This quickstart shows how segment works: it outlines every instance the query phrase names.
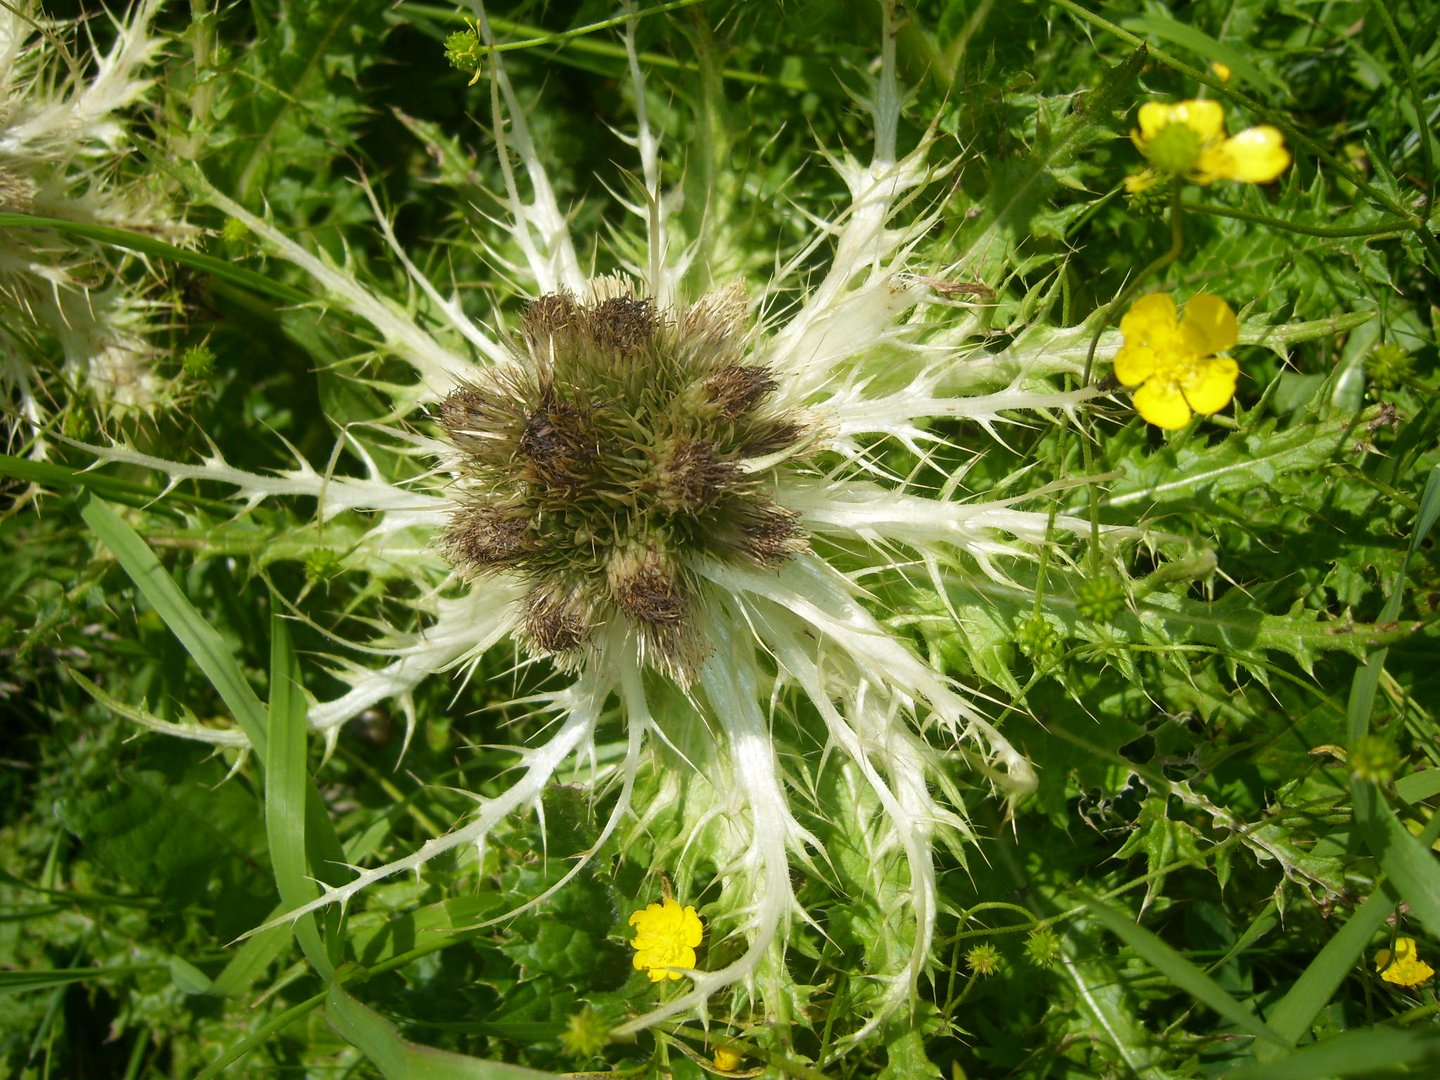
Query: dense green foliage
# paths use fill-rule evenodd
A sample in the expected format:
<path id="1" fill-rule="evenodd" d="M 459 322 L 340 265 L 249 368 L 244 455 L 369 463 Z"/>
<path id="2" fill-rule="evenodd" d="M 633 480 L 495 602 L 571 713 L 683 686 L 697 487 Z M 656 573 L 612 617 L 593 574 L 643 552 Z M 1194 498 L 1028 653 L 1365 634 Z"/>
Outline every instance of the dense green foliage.
<path id="1" fill-rule="evenodd" d="M 735 993 L 616 1041 L 607 1033 L 676 990 L 632 968 L 627 919 L 669 887 L 702 889 L 675 761 L 698 750 L 704 715 L 681 688 L 649 689 L 669 750 L 644 758 L 633 785 L 672 796 L 674 813 L 609 833 L 618 780 L 592 788 L 593 762 L 567 761 L 535 813 L 508 816 L 479 847 L 465 846 L 292 923 L 284 913 L 446 832 L 514 780 L 514 745 L 541 741 L 533 704 L 554 671 L 502 643 L 307 741 L 305 699 L 336 700 L 379 644 L 422 629 L 442 536 L 374 544 L 371 518 L 353 508 L 322 514 L 310 494 L 237 495 L 220 471 L 300 470 L 420 492 L 433 471 L 414 378 L 394 350 L 221 203 L 247 211 L 385 297 L 417 327 L 444 321 L 395 256 L 400 249 L 472 318 L 520 326 L 531 283 L 506 208 L 487 65 L 461 10 L 411 1 L 162 6 L 149 88 L 121 109 L 132 142 L 103 178 L 172 215 L 173 231 L 115 216 L 29 223 L 0 173 L 0 225 L 39 251 L 75 243 L 163 314 L 145 328 L 166 390 L 150 408 L 115 408 L 73 371 L 38 363 L 42 424 L 12 402 L 1 535 L 0 710 L 6 733 L 0 784 L 0 1070 L 19 1077 L 364 1076 L 707 1075 L 727 1039 L 743 1054 L 740 1076 L 978 1077 L 1431 1075 L 1440 1063 L 1435 980 L 1404 987 L 1380 979 L 1374 953 L 1413 937 L 1420 957 L 1440 964 L 1439 745 L 1440 243 L 1432 202 L 1440 154 L 1440 9 L 1424 0 L 1056 3 L 937 0 L 909 5 L 895 24 L 902 154 L 927 142 L 934 174 L 899 216 L 924 223 L 905 266 L 977 322 L 984 351 L 1050 358 L 1057 389 L 1103 383 L 1124 303 L 1142 291 L 1221 295 L 1241 317 L 1234 406 L 1173 433 L 1145 424 L 1116 384 L 1068 409 L 924 420 L 935 441 L 871 446 L 876 476 L 904 476 L 960 501 L 1017 499 L 1051 517 L 1036 557 L 989 576 L 963 558 L 876 577 L 870 607 L 936 669 L 957 680 L 1037 772 L 1037 788 L 1009 798 L 982 775 L 980 757 L 930 731 L 969 823 L 937 838 L 937 934 L 914 1000 L 853 1042 L 884 996 L 867 974 L 900 968 L 917 940 L 901 887 L 854 825 L 889 813 L 850 772 L 817 764 L 832 746 L 822 711 L 805 700 L 776 703 L 778 756 L 817 762 L 791 811 L 825 854 L 789 875 L 800 907 L 783 960 L 786 1009 Z M 588 270 L 646 262 L 645 240 L 620 201 L 644 199 L 624 32 L 633 30 L 661 152 L 672 246 L 691 254 L 698 287 L 743 284 L 778 328 L 829 264 L 823 235 L 845 186 L 820 154 L 865 156 L 884 5 L 723 0 L 626 8 L 585 0 L 487 7 L 508 76 Z M 1240 128 L 1278 126 L 1295 161 L 1277 182 L 1124 192 L 1143 160 L 1128 137 L 1139 102 L 1197 97 L 1203 84 Z M 718 970 L 745 950 L 720 913 L 707 931 L 700 968 Z M 53 34 L 103 54 L 117 27 L 98 14 Z M 816 552 L 857 576 L 871 564 L 861 545 L 817 536 Z M 7 357 L 59 354 L 59 332 L 38 325 Z M 166 737 L 166 724 L 227 732 L 214 746 Z M 623 725 L 599 749 L 612 767 L 626 754 Z"/>

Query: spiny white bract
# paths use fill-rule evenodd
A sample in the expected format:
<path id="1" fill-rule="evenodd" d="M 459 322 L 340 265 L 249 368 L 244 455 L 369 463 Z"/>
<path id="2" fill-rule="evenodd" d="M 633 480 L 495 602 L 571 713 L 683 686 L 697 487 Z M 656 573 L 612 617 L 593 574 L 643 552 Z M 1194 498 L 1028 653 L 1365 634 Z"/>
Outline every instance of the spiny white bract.
<path id="1" fill-rule="evenodd" d="M 63 26 L 45 18 L 36 5 L 22 2 L 0 6 L 0 210 L 86 224 L 175 233 L 172 209 L 141 184 L 121 184 L 116 178 L 121 160 L 132 151 L 128 112 L 152 86 L 149 70 L 161 51 L 162 39 L 151 25 L 161 0 L 146 0 L 113 28 L 115 37 L 104 53 L 86 57 L 83 45 L 73 55 L 65 43 L 96 28 Z M 156 323 L 156 303 L 122 273 L 124 256 L 54 230 L 7 227 L 0 231 L 0 386 L 25 424 L 21 437 L 40 432 L 32 452 L 43 453 L 44 433 L 55 404 L 77 392 L 105 413 L 135 410 L 150 411 L 164 402 L 168 390 L 153 368 L 153 348 L 147 338 Z M 58 367 L 48 357 L 64 357 Z"/>
<path id="2" fill-rule="evenodd" d="M 100 456 L 231 485 L 246 504 L 295 495 L 314 497 L 320 521 L 358 509 L 375 523 L 346 563 L 398 566 L 417 583 L 423 630 L 367 643 L 389 655 L 379 666 L 336 661 L 348 692 L 312 705 L 309 722 L 332 743 L 343 723 L 379 703 L 399 704 L 413 726 L 413 688 L 498 646 L 556 662 L 558 687 L 537 700 L 555 722 L 518 751 L 519 777 L 453 829 L 405 858 L 363 872 L 301 910 L 347 901 L 375 882 L 486 838 L 511 813 L 536 809 L 550 779 L 571 760 L 592 764 L 593 789 L 613 801 L 595 848 L 648 836 L 653 866 L 702 909 L 727 961 L 690 974 L 689 989 L 621 1026 L 622 1034 L 704 1007 L 722 989 L 774 1011 L 796 992 L 783 958 L 792 934 L 809 933 L 792 871 L 836 879 L 848 897 L 871 900 L 885 937 L 866 958 L 871 1027 L 908 1001 L 928 962 L 938 907 L 933 847 L 969 838 L 954 768 L 1011 792 L 1033 787 L 1031 768 L 949 676 L 929 665 L 872 605 L 874 592 L 918 576 L 942 594 L 955 567 L 1004 582 L 1006 560 L 1030 557 L 1051 531 L 1083 528 L 1067 517 L 955 497 L 959 479 L 919 480 L 936 449 L 961 456 L 929 430 L 936 419 L 966 420 L 990 432 L 1014 412 L 1062 413 L 1090 395 L 1055 391 L 1046 378 L 1077 369 L 1082 343 L 1038 328 L 997 353 L 980 344 L 981 319 L 930 287 L 946 273 L 916 254 L 936 218 L 922 209 L 940 172 L 933 140 L 897 154 L 900 97 L 888 9 L 877 72 L 866 101 L 875 136 L 867 161 L 832 157 L 849 200 L 814 219 L 813 239 L 760 287 L 690 290 L 694 250 L 676 239 L 637 51 L 629 38 L 640 195 L 631 207 L 645 259 L 600 279 L 586 271 L 502 63 L 490 70 L 502 190 L 496 219 L 515 261 L 499 268 L 531 293 L 514 335 L 479 327 L 420 273 L 377 211 L 384 232 L 422 302 L 449 322 L 439 333 L 338 265 L 312 253 L 217 191 L 209 198 L 309 276 L 325 303 L 371 325 L 380 351 L 408 362 L 417 379 L 395 395 L 412 424 L 347 430 L 348 446 L 367 463 L 365 477 L 325 476 L 307 464 L 271 476 L 240 471 L 217 457 L 181 465 L 112 446 Z M 397 481 L 365 444 L 376 429 L 436 464 L 417 479 Z M 851 856 L 841 859 L 796 808 L 825 790 L 805 811 L 844 834 Z M 922 462 L 910 477 L 886 467 L 890 445 Z M 238 745 L 238 733 L 190 727 L 189 736 Z M 792 737 L 802 716 L 824 745 Z M 596 744 L 620 737 L 624 751 L 606 758 Z M 804 269 L 828 251 L 824 273 Z"/>

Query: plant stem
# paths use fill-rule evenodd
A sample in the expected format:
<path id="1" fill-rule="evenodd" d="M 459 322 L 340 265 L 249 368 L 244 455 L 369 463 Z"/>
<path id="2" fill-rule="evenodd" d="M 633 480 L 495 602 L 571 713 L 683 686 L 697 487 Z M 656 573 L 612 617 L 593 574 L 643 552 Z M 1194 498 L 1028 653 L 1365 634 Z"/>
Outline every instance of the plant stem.
<path id="1" fill-rule="evenodd" d="M 1112 322 L 1116 313 L 1126 304 L 1149 278 L 1175 261 L 1183 250 L 1184 241 L 1183 228 L 1184 207 L 1180 198 L 1181 186 L 1177 183 L 1173 190 L 1170 216 L 1171 232 L 1171 244 L 1169 248 L 1139 272 L 1102 312 L 1100 320 L 1091 338 L 1082 379 L 1082 386 L 1089 385 L 1092 377 L 1094 358 L 1100 338 Z"/>
<path id="2" fill-rule="evenodd" d="M 1238 220 L 1303 235 L 1328 238 L 1361 237 L 1383 238 L 1411 231 L 1409 222 L 1401 218 L 1392 218 L 1371 225 L 1342 227 L 1304 225 L 1246 211 L 1183 199 L 1181 204 L 1185 211 Z"/>

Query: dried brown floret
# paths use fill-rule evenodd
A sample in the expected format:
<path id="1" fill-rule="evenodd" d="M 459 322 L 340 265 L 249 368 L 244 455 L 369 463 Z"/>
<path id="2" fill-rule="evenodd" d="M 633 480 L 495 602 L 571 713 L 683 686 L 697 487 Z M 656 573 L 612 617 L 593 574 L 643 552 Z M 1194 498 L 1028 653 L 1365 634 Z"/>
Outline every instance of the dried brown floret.
<path id="1" fill-rule="evenodd" d="M 522 509 L 475 504 L 463 507 L 454 515 L 445 535 L 445 546 L 457 563 L 478 568 L 494 568 L 518 565 L 535 551 L 534 537 L 530 536 L 530 522 Z"/>
<path id="2" fill-rule="evenodd" d="M 548 653 L 563 653 L 577 649 L 588 641 L 594 629 L 589 616 L 590 605 L 577 588 L 555 588 L 540 584 L 526 597 L 524 634 L 537 651 Z"/>
<path id="3" fill-rule="evenodd" d="M 543 350 L 547 341 L 576 323 L 580 309 L 573 296 L 566 292 L 542 295 L 527 307 L 522 323 L 522 335 L 532 351 Z"/>
<path id="4" fill-rule="evenodd" d="M 740 474 L 735 463 L 719 458 L 713 444 L 702 440 L 686 439 L 676 444 L 661 465 L 659 473 L 660 499 L 665 508 L 675 513 L 682 512 L 698 513 L 708 508 L 724 495 Z"/>
<path id="5" fill-rule="evenodd" d="M 590 475 L 599 452 L 597 434 L 592 423 L 591 409 L 581 404 L 561 398 L 551 391 L 545 395 L 539 407 L 526 418 L 520 440 L 520 448 L 532 464 L 535 476 L 546 485 L 560 490 L 571 489 L 581 485 Z"/>
<path id="6" fill-rule="evenodd" d="M 761 399 L 778 387 L 778 383 L 768 368 L 757 366 L 727 365 L 717 371 L 706 380 L 704 386 L 708 400 L 718 408 L 721 415 L 728 420 L 736 420 L 750 413 Z"/>
<path id="7" fill-rule="evenodd" d="M 618 553 L 611 563 L 609 570 L 611 598 L 622 611 L 631 618 L 649 626 L 676 626 L 686 618 L 688 598 L 673 567 L 653 546 L 642 551 Z"/>
<path id="8" fill-rule="evenodd" d="M 794 555 L 808 549 L 808 538 L 799 524 L 799 515 L 792 511 L 778 506 L 769 500 L 753 499 L 742 507 L 736 517 L 742 540 L 742 548 L 751 561 L 761 565 L 777 565 Z"/>
<path id="9" fill-rule="evenodd" d="M 653 301 L 626 296 L 618 296 L 603 300 L 585 311 L 585 327 L 587 335 L 597 346 L 625 355 L 635 352 L 649 344 L 654 334 L 657 323 Z"/>

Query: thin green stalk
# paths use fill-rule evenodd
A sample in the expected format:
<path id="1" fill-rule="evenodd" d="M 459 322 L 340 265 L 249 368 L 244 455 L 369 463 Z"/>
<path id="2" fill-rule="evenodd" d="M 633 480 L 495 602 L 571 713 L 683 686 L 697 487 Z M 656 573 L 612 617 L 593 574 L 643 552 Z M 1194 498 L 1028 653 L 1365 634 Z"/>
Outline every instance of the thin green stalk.
<path id="1" fill-rule="evenodd" d="M 315 298 L 258 272 L 200 252 L 179 247 L 146 234 L 126 229 L 10 211 L 0 211 L 0 229 L 48 229 L 134 252 L 167 260 L 220 278 L 287 304 L 301 304 Z"/>
<path id="2" fill-rule="evenodd" d="M 1428 126 L 1425 109 L 1426 101 L 1418 83 L 1409 51 L 1390 10 L 1384 0 L 1371 0 L 1370 6 L 1386 30 L 1396 51 L 1401 67 L 1404 72 L 1415 115 L 1425 180 L 1428 190 L 1422 204 L 1424 208 L 1421 212 L 1422 221 L 1427 220 L 1433 211 L 1433 195 L 1435 176 L 1431 142 L 1434 137 Z"/>
<path id="3" fill-rule="evenodd" d="M 1117 312 L 1126 305 L 1144 283 L 1151 277 L 1175 261 L 1183 250 L 1184 243 L 1183 224 L 1184 207 L 1180 197 L 1181 186 L 1176 182 L 1172 195 L 1170 219 L 1171 229 L 1171 244 L 1169 248 L 1139 272 L 1102 312 L 1101 317 L 1089 344 L 1081 385 L 1088 386 L 1092 379 L 1094 358 L 1100 338 L 1112 322 Z"/>
<path id="4" fill-rule="evenodd" d="M 1232 208 L 1188 200 L 1181 200 L 1184 211 L 1239 220 L 1279 230 L 1310 236 L 1329 238 L 1360 237 L 1380 238 L 1411 232 L 1411 227 L 1407 221 L 1397 217 L 1367 226 L 1317 226 L 1300 224 Z"/>
<path id="5" fill-rule="evenodd" d="M 1180 198 L 1181 187 L 1177 182 L 1173 189 L 1170 213 L 1171 243 L 1169 248 L 1138 273 L 1103 310 L 1090 340 L 1080 386 L 1089 386 L 1093 376 L 1094 360 L 1099 341 L 1120 310 L 1151 277 L 1175 261 L 1184 249 L 1183 210 Z M 1100 534 L 1099 493 L 1093 484 L 1087 488 L 1087 510 L 1090 527 L 1087 564 L 1092 573 L 1098 571 L 1100 559 Z M 1086 475 L 1094 475 L 1093 449 L 1087 437 L 1087 432 L 1081 429 L 1081 445 L 1082 463 Z"/>
<path id="6" fill-rule="evenodd" d="M 324 1004 L 328 996 L 328 988 L 280 1013 L 255 1029 L 243 1039 L 227 1048 L 209 1066 L 196 1076 L 195 1080 L 209 1080 L 220 1075 L 232 1064 L 262 1044 L 272 1035 L 284 1029 L 317 1007 Z"/>
<path id="7" fill-rule="evenodd" d="M 532 34 L 531 38 L 489 46 L 481 46 L 484 53 L 497 53 L 553 45 L 624 25 L 647 17 L 693 6 L 704 0 L 672 0 L 650 8 L 629 11 L 611 18 L 560 32 L 551 32 L 529 26 L 510 20 L 486 16 L 494 26 L 511 33 L 519 32 Z"/>
<path id="8" fill-rule="evenodd" d="M 150 1031 L 142 1026 L 137 1036 L 128 1059 L 122 1080 L 139 1080 L 150 1038 Z"/>
<path id="9" fill-rule="evenodd" d="M 1099 495 L 1095 485 L 1087 485 L 1087 510 L 1090 528 L 1086 563 L 1087 569 L 1093 577 L 1098 571 L 1100 564 L 1100 534 Z M 1084 475 L 1094 475 L 1094 451 L 1088 430 L 1082 429 L 1080 433 L 1080 446 Z M 1094 345 L 1092 341 L 1090 358 L 1093 358 Z"/>
<path id="10" fill-rule="evenodd" d="M 612 59 L 627 60 L 627 55 L 623 46 L 608 40 L 595 40 L 584 35 L 601 28 L 623 22 L 623 18 L 555 34 L 534 25 L 487 15 L 490 25 L 499 33 L 528 35 L 530 40 L 493 47 L 493 51 L 512 50 L 518 48 L 543 48 L 553 44 L 562 36 L 568 37 L 569 48 Z M 727 67 L 720 70 L 723 77 L 729 81 L 754 85 L 772 86 L 796 92 L 804 92 L 813 88 L 803 80 L 775 77 L 750 71 Z M 442 24 L 453 25 L 457 19 L 454 9 L 423 3 L 405 3 L 402 9 L 407 13 L 432 19 Z M 641 52 L 638 57 L 646 67 L 682 71 L 694 71 L 696 66 L 659 53 Z M 652 13 L 659 9 L 652 9 L 636 15 Z M 701 0 L 688 0 L 695 4 Z"/>

